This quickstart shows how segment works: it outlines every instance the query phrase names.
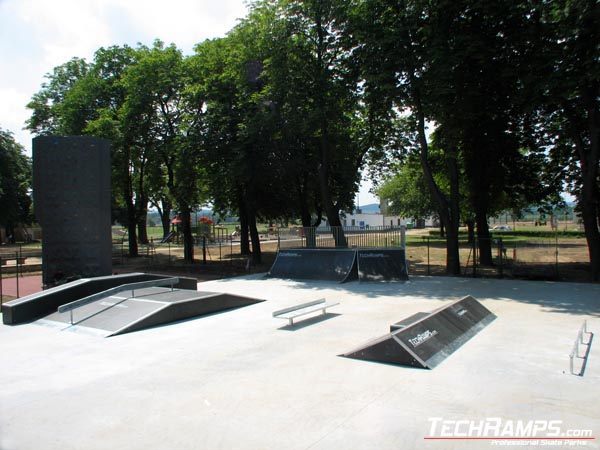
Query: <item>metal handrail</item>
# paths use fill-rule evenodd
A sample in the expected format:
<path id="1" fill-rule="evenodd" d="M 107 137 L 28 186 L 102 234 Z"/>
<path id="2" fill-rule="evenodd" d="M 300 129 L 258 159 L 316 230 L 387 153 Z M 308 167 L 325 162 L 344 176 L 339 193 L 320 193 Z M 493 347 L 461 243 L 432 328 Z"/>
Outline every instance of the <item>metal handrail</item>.
<path id="1" fill-rule="evenodd" d="M 575 374 L 574 369 L 574 358 L 580 358 L 587 359 L 587 352 L 583 357 L 579 355 L 579 345 L 585 345 L 589 346 L 591 343 L 591 337 L 592 333 L 587 330 L 587 320 L 584 321 L 578 332 L 577 338 L 574 343 L 571 353 L 569 354 L 570 362 L 570 373 L 574 375 L 582 375 L 580 374 Z M 584 338 L 582 337 L 586 334 L 590 334 L 590 338 L 588 342 L 584 342 Z"/>
<path id="2" fill-rule="evenodd" d="M 63 305 L 58 308 L 58 312 L 61 313 L 70 312 L 70 322 L 73 326 L 73 310 L 94 302 L 100 299 L 112 296 L 121 292 L 131 290 L 131 296 L 113 304 L 104 309 L 82 319 L 80 321 L 84 320 L 117 305 L 130 298 L 135 298 L 135 290 L 151 287 L 170 285 L 172 292 L 175 284 L 179 282 L 179 277 L 171 277 L 161 279 L 125 284 L 103 291 Z"/>

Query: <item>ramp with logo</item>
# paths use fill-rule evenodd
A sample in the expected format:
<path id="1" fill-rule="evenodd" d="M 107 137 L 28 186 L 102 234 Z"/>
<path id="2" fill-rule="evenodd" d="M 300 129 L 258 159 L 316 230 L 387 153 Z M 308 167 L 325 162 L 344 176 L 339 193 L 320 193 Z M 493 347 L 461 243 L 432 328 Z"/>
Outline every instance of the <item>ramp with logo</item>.
<path id="1" fill-rule="evenodd" d="M 57 312 L 37 321 L 37 323 L 58 327 L 64 330 L 90 332 L 108 337 L 139 330 L 176 321 L 220 312 L 261 302 L 262 300 L 225 293 L 205 292 L 173 288 L 172 285 L 177 283 L 178 278 L 171 278 L 120 286 L 76 301 L 60 307 Z M 158 286 L 171 283 L 171 288 Z"/>
<path id="2" fill-rule="evenodd" d="M 408 280 L 408 273 L 406 261 L 406 254 L 404 249 L 399 248 L 397 249 L 361 249 L 357 250 L 357 264 L 359 281 L 404 281 Z"/>
<path id="3" fill-rule="evenodd" d="M 392 364 L 432 369 L 493 321 L 497 317 L 472 296 L 467 296 L 448 305 L 429 313 L 418 313 L 402 321 L 392 325 L 390 333 L 368 342 L 356 349 L 341 355 L 350 358 Z"/>
<path id="4" fill-rule="evenodd" d="M 269 272 L 268 276 L 277 278 L 307 280 L 322 280 L 344 282 L 357 279 L 356 250 L 352 249 L 306 249 L 287 249 L 279 251 L 275 261 Z"/>

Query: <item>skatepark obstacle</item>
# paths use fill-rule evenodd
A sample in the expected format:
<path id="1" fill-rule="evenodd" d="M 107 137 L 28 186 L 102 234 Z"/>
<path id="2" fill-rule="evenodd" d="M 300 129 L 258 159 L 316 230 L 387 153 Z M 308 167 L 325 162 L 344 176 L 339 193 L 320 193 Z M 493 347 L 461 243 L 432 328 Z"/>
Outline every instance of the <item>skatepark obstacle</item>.
<path id="1" fill-rule="evenodd" d="M 431 369 L 435 367 L 495 319 L 497 317 L 472 296 L 468 296 L 428 313 L 418 313 L 400 322 L 393 324 L 390 333 L 370 341 L 355 349 L 341 355 L 350 358 L 392 364 Z"/>

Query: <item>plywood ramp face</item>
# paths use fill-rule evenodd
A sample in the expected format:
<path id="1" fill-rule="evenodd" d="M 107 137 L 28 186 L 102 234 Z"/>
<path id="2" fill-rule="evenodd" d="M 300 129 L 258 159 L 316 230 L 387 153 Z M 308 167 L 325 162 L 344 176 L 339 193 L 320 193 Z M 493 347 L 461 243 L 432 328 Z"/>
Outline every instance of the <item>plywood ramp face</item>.
<path id="1" fill-rule="evenodd" d="M 439 364 L 494 320 L 496 316 L 472 296 L 468 296 L 430 313 L 418 313 L 410 317 L 415 320 L 403 320 L 391 326 L 392 332 L 364 344 L 356 349 L 341 355 L 346 357 L 384 363 L 418 367 L 432 369 Z"/>

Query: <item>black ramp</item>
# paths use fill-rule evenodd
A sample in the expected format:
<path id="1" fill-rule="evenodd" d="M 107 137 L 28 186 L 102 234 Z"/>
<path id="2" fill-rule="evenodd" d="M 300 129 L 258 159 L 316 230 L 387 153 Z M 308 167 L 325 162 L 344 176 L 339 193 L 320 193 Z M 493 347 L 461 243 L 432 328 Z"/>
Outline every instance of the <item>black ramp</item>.
<path id="1" fill-rule="evenodd" d="M 137 290 L 134 298 L 129 291 L 100 298 L 96 301 L 64 313 L 56 312 L 39 321 L 41 324 L 59 326 L 63 329 L 75 331 L 83 329 L 89 329 L 100 330 L 104 336 L 111 336 L 144 329 L 180 320 L 221 312 L 262 302 L 263 300 L 225 293 L 170 289 L 170 288 L 151 287 Z"/>
<path id="2" fill-rule="evenodd" d="M 359 281 L 403 281 L 408 280 L 408 273 L 406 261 L 405 249 L 362 249 L 358 251 L 358 269 Z"/>
<path id="3" fill-rule="evenodd" d="M 11 301 L 3 305 L 3 323 L 12 325 L 29 322 L 52 313 L 56 311 L 58 307 L 85 297 L 125 284 L 169 278 L 169 276 L 165 275 L 142 273 L 131 273 L 111 276 L 88 278 L 81 279 L 34 294 Z M 174 286 L 181 289 L 196 290 L 197 282 L 194 278 L 179 277 L 179 283 Z"/>
<path id="4" fill-rule="evenodd" d="M 421 368 L 425 367 L 424 361 L 417 359 L 413 352 L 406 348 L 402 342 L 394 338 L 393 334 L 387 334 L 370 341 L 358 348 L 349 352 L 339 355 L 350 358 L 364 360 L 397 365 L 420 367 Z"/>
<path id="5" fill-rule="evenodd" d="M 156 314 L 148 315 L 137 321 L 116 331 L 112 335 L 122 334 L 176 321 L 194 317 L 198 317 L 222 312 L 247 306 L 264 301 L 264 300 L 224 293 L 198 292 L 199 295 L 195 298 L 186 298 L 172 302 L 165 308 L 159 310 Z"/>
<path id="6" fill-rule="evenodd" d="M 287 249 L 279 251 L 276 259 L 268 275 L 275 278 L 296 279 L 324 280 L 341 282 L 353 280 L 357 278 L 356 261 L 356 251 L 352 249 Z"/>
<path id="7" fill-rule="evenodd" d="M 341 355 L 347 357 L 394 364 L 431 368 L 435 367 L 496 318 L 493 314 L 473 297 L 467 296 L 429 314 L 419 313 L 412 316 L 415 321 L 389 334 L 368 343 L 355 350 Z"/>

